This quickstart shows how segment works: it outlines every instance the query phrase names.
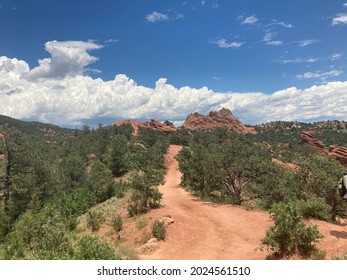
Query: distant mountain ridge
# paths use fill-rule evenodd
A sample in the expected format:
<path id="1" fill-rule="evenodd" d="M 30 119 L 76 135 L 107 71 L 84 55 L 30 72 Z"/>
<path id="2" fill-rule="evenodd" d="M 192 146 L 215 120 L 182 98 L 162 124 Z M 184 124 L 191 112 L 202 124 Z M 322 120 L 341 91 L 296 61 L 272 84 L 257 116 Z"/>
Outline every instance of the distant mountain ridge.
<path id="1" fill-rule="evenodd" d="M 7 129 L 16 129 L 28 135 L 46 138 L 47 141 L 56 141 L 64 139 L 73 136 L 74 130 L 72 129 L 62 128 L 58 126 L 50 124 L 46 124 L 39 122 L 30 122 L 18 120 L 7 116 L 0 115 L 0 131 Z"/>

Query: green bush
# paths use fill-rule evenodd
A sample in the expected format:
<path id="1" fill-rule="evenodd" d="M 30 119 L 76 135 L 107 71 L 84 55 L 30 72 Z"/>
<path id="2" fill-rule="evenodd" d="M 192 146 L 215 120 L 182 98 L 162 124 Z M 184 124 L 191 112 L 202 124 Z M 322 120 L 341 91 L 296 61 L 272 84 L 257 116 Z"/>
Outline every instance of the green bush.
<path id="1" fill-rule="evenodd" d="M 347 252 L 346 252 L 341 255 L 343 256 L 339 256 L 337 255 L 332 258 L 335 260 L 347 260 Z"/>
<path id="2" fill-rule="evenodd" d="M 160 202 L 162 197 L 162 193 L 160 193 L 157 187 L 151 186 L 150 181 L 147 177 L 136 177 L 133 182 L 133 186 L 134 190 L 130 198 L 128 209 L 128 213 L 132 216 L 143 213 L 145 213 L 151 209 L 157 208 L 160 206 Z"/>
<path id="3" fill-rule="evenodd" d="M 103 221 L 103 216 L 101 212 L 95 211 L 89 211 L 87 214 L 87 224 L 88 228 L 90 228 L 93 232 L 99 230 Z"/>
<path id="4" fill-rule="evenodd" d="M 312 255 L 311 259 L 314 260 L 325 260 L 326 258 L 326 254 L 328 253 L 324 250 L 317 249 L 313 251 L 312 254 Z"/>
<path id="5" fill-rule="evenodd" d="M 118 214 L 114 217 L 113 216 L 112 222 L 112 226 L 116 232 L 122 231 L 121 230 L 123 225 L 123 221 L 122 217 Z"/>
<path id="6" fill-rule="evenodd" d="M 323 237 L 319 232 L 316 225 L 307 226 L 303 221 L 303 218 L 297 203 L 290 202 L 286 204 L 282 203 L 275 204 L 270 211 L 272 219 L 274 220 L 274 225 L 267 230 L 266 235 L 262 240 L 262 246 L 274 253 L 274 256 L 280 258 L 287 255 L 299 254 L 303 256 L 307 256 L 313 253 L 316 248 L 314 244 L 318 242 L 319 239 Z"/>
<path id="7" fill-rule="evenodd" d="M 330 219 L 330 216 L 331 208 L 323 199 L 315 197 L 311 197 L 305 201 L 300 201 L 299 204 L 300 209 L 302 214 L 304 218 L 309 219 L 307 218 L 312 218 L 326 221 Z"/>
<path id="8" fill-rule="evenodd" d="M 8 234 L 5 241 L 1 258 L 8 259 L 71 259 L 73 255 L 73 249 L 71 244 L 72 237 L 64 220 L 58 213 L 54 213 L 51 209 L 45 208 L 38 213 L 34 213 L 30 211 L 25 212 L 16 222 L 12 232 Z"/>
<path id="9" fill-rule="evenodd" d="M 120 259 L 120 257 L 116 255 L 115 251 L 111 246 L 104 242 L 100 240 L 97 236 L 91 235 L 87 235 L 78 240 L 77 245 L 75 256 L 75 259 L 82 260 L 111 260 Z"/>
<path id="10" fill-rule="evenodd" d="M 153 236 L 157 238 L 159 240 L 164 240 L 166 235 L 166 227 L 164 222 L 158 219 L 156 219 L 153 224 L 152 227 L 152 232 Z"/>
<path id="11" fill-rule="evenodd" d="M 121 182 L 116 182 L 113 184 L 114 188 L 114 192 L 113 190 L 114 196 L 116 196 L 118 198 L 123 198 L 125 194 L 126 191 L 130 189 L 130 185 L 129 183 Z"/>

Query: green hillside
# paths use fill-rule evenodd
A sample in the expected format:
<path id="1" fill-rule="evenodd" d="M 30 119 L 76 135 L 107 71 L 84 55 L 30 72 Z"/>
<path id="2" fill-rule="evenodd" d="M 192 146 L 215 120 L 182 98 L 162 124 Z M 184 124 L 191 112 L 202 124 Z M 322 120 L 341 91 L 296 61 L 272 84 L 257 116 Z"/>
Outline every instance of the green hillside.
<path id="1" fill-rule="evenodd" d="M 190 131 L 183 129 L 167 134 L 150 129 L 139 128 L 139 136 L 132 135 L 132 125 L 108 126 L 91 129 L 86 126 L 81 130 L 71 130 L 36 122 L 25 122 L 2 116 L 0 120 L 0 186 L 0 259 L 126 259 L 136 257 L 123 249 L 129 246 L 124 239 L 118 240 L 117 233 L 122 227 L 122 223 L 136 220 L 151 209 L 160 207 L 162 195 L 156 187 L 164 181 L 164 156 L 170 144 L 184 146 L 177 158 L 182 175 L 182 186 L 202 199 L 219 203 L 236 204 L 244 207 L 270 211 L 275 208 L 287 209 L 287 204 L 297 212 L 298 217 L 319 219 L 334 222 L 347 217 L 347 204 L 337 195 L 336 186 L 346 168 L 333 158 L 320 154 L 307 146 L 299 144 L 301 131 L 311 129 L 315 136 L 327 144 L 346 146 L 346 134 L 345 123 L 328 122 L 312 124 L 289 122 L 275 122 L 256 127 L 258 135 L 241 135 L 222 128 L 209 131 Z M 285 163 L 295 163 L 300 169 L 291 170 L 273 162 L 273 158 Z M 112 238 L 102 237 L 99 228 L 113 226 L 109 234 Z M 140 243 L 151 238 L 151 233 L 144 232 Z"/>
<path id="2" fill-rule="evenodd" d="M 38 122 L 31 122 L 23 121 L 11 118 L 6 116 L 0 115 L 0 130 L 15 129 L 27 135 L 41 137 L 48 141 L 58 141 L 74 135 L 74 130 L 70 129 L 63 128 L 50 124 L 46 124 Z"/>

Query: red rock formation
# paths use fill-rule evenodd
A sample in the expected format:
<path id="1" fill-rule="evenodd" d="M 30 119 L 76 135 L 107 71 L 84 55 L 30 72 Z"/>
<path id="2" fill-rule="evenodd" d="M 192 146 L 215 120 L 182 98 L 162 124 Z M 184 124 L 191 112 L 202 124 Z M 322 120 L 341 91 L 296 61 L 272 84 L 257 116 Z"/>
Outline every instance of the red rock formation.
<path id="1" fill-rule="evenodd" d="M 343 147 L 335 146 L 330 146 L 328 152 L 324 147 L 324 143 L 321 141 L 313 137 L 311 133 L 307 131 L 303 131 L 300 136 L 301 138 L 300 144 L 308 144 L 316 149 L 321 153 L 326 154 L 333 157 L 337 160 L 343 165 L 347 165 L 347 148 Z"/>
<path id="2" fill-rule="evenodd" d="M 131 124 L 131 125 L 133 129 L 133 135 L 137 136 L 139 133 L 139 129 L 140 127 L 144 128 L 151 129 L 167 133 L 169 133 L 177 130 L 176 129 L 175 127 L 160 123 L 154 119 L 150 119 L 152 120 L 149 122 L 138 122 L 134 120 L 120 120 L 113 124 L 119 126 L 125 124 Z"/>
<path id="3" fill-rule="evenodd" d="M 229 109 L 222 108 L 219 112 L 211 111 L 208 115 L 204 116 L 198 113 L 189 114 L 182 126 L 186 128 L 192 130 L 209 130 L 224 127 L 232 130 L 238 133 L 243 134 L 249 133 L 256 134 L 255 129 L 247 127 L 241 122 L 236 118 L 233 115 Z"/>
<path id="4" fill-rule="evenodd" d="M 347 148 L 343 147 L 334 146 L 330 146 L 328 155 L 332 156 L 342 164 L 347 165 Z"/>
<path id="5" fill-rule="evenodd" d="M 286 168 L 293 170 L 297 170 L 301 168 L 297 165 L 293 163 L 285 163 L 277 159 L 273 158 L 272 157 L 272 162 L 273 162 L 285 168 Z"/>
<path id="6" fill-rule="evenodd" d="M 302 131 L 300 135 L 301 140 L 300 143 L 301 144 L 307 144 L 315 148 L 320 151 L 324 151 L 324 146 L 325 146 L 323 142 L 313 137 L 311 133 L 308 131 Z"/>

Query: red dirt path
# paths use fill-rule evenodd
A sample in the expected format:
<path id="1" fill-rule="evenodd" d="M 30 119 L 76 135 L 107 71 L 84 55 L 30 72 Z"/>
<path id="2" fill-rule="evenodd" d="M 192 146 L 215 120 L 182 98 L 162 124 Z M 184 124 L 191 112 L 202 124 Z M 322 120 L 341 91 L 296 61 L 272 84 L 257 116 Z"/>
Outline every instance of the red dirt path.
<path id="1" fill-rule="evenodd" d="M 171 145 L 165 159 L 167 173 L 165 177 L 165 184 L 158 188 L 163 194 L 162 203 L 163 207 L 151 211 L 147 216 L 152 217 L 157 217 L 169 215 L 176 221 L 167 227 L 166 241 L 160 242 L 160 247 L 155 251 L 149 254 L 140 256 L 144 259 L 161 259 L 165 260 L 172 259 L 180 260 L 185 259 L 244 259 L 248 260 L 255 259 L 264 259 L 268 253 L 259 251 L 260 241 L 265 235 L 266 230 L 271 223 L 268 212 L 250 211 L 239 207 L 228 205 L 220 205 L 201 201 L 180 187 L 181 175 L 178 169 L 178 163 L 174 158 L 182 147 Z M 325 237 L 318 246 L 327 252 L 326 258 L 330 259 L 336 255 L 341 255 L 347 251 L 347 225 L 339 226 L 320 221 L 314 221 L 319 227 L 320 231 Z"/>

